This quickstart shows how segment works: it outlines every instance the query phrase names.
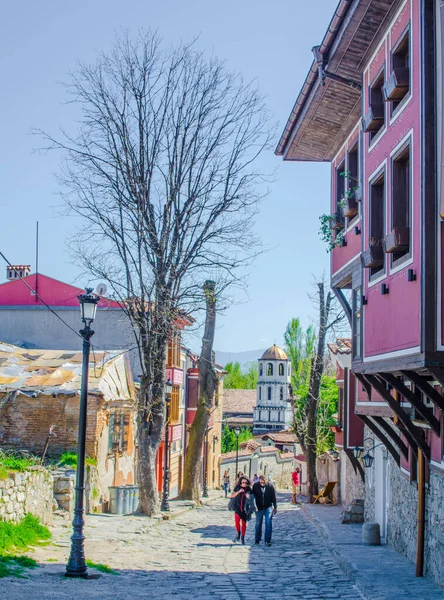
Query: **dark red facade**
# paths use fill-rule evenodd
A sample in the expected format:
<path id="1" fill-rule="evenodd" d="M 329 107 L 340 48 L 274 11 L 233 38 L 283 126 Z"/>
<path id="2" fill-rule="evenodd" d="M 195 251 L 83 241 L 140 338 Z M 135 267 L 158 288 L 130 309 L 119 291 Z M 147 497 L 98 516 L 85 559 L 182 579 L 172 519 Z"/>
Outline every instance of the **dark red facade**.
<path id="1" fill-rule="evenodd" d="M 277 147 L 276 154 L 290 161 L 327 161 L 331 163 L 331 199 L 328 206 L 318 208 L 331 214 L 331 285 L 349 320 L 352 333 L 352 352 L 350 369 L 340 367 L 336 377 L 345 397 L 347 428 L 339 424 L 336 441 L 343 449 L 362 444 L 362 426 L 378 439 L 400 468 L 401 473 L 417 485 L 419 498 L 432 471 L 444 477 L 443 436 L 444 339 L 442 279 L 443 261 L 444 203 L 443 69 L 444 9 L 442 3 L 431 0 L 363 0 L 356 2 L 341 0 L 321 45 L 314 48 L 315 59 Z"/>

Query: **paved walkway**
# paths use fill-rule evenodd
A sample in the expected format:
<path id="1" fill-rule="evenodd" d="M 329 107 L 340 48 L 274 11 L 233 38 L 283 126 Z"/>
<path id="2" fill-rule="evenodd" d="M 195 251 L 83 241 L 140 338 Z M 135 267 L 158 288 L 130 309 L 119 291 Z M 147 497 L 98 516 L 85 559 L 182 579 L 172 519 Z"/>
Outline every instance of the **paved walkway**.
<path id="1" fill-rule="evenodd" d="M 226 512 L 226 499 L 219 499 L 204 507 L 180 512 L 171 520 L 154 522 L 144 517 L 97 515 L 87 517 L 87 557 L 94 562 L 107 564 L 118 571 L 118 575 L 106 574 L 94 580 L 70 580 L 63 577 L 64 566 L 69 552 L 70 523 L 59 519 L 54 530 L 54 540 L 49 546 L 37 548 L 33 555 L 41 565 L 36 569 L 27 571 L 25 579 L 8 578 L 1 580 L 0 597 L 10 600 L 50 599 L 65 600 L 77 598 L 81 600 L 159 598 L 205 600 L 251 600 L 252 596 L 264 600 L 280 598 L 299 598 L 307 600 L 359 600 L 364 598 L 354 580 L 354 574 L 345 572 L 338 562 L 336 555 L 327 548 L 322 537 L 326 532 L 299 507 L 290 506 L 286 496 L 274 520 L 273 547 L 252 545 L 254 520 L 250 523 L 245 547 L 231 542 L 234 534 L 232 513 Z M 430 600 L 444 597 L 429 581 L 423 580 L 427 585 L 416 598 Z M 391 592 L 391 600 L 415 597 Z M 428 595 L 427 590 L 438 595 Z M 380 597 L 366 596 L 374 600 Z"/>

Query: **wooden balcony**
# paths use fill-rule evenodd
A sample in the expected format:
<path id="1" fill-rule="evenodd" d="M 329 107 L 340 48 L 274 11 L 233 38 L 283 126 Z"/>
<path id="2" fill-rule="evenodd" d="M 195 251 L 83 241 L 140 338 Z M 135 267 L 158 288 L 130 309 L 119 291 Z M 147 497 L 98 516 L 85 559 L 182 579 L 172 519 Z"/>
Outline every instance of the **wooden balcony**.
<path id="1" fill-rule="evenodd" d="M 362 121 L 362 127 L 365 132 L 376 132 L 383 126 L 384 122 L 384 113 L 385 107 L 383 103 L 377 104 L 373 103 L 369 108 L 368 112 L 363 116 Z"/>
<path id="2" fill-rule="evenodd" d="M 406 227 L 395 227 L 385 238 L 385 250 L 387 253 L 391 253 L 404 251 L 409 249 L 410 245 L 410 228 Z"/>
<path id="3" fill-rule="evenodd" d="M 394 67 L 392 72 L 382 88 L 383 97 L 385 102 L 400 101 L 408 92 L 410 84 L 410 71 L 408 67 Z"/>
<path id="4" fill-rule="evenodd" d="M 369 239 L 369 248 L 362 253 L 362 262 L 364 268 L 377 268 L 382 266 L 384 261 L 384 253 L 383 249 L 382 238 L 377 238 L 373 237 Z"/>

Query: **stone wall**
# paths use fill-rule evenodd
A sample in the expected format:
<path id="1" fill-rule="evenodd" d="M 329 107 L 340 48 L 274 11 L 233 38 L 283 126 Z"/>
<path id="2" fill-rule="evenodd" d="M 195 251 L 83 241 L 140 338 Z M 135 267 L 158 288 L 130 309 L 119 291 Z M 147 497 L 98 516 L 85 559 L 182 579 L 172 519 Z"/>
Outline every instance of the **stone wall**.
<path id="1" fill-rule="evenodd" d="M 388 543 L 414 563 L 416 559 L 417 529 L 417 486 L 409 480 L 409 476 L 398 467 L 389 454 L 388 456 L 388 482 L 387 539 Z M 426 507 L 425 524 L 425 547 L 424 570 L 439 586 L 444 586 L 444 571 L 442 567 L 444 563 L 444 474 L 431 470 L 428 485 L 425 496 Z M 372 467 L 366 470 L 365 501 L 365 522 L 375 522 L 375 462 Z M 366 429 L 366 438 L 370 432 Z"/>
<path id="2" fill-rule="evenodd" d="M 363 499 L 365 494 L 365 486 L 363 481 L 359 472 L 355 473 L 351 462 L 343 450 L 341 451 L 340 472 L 340 498 L 343 505 L 348 506 L 354 500 Z"/>
<path id="3" fill-rule="evenodd" d="M 53 499 L 53 480 L 52 476 L 46 469 L 36 466 L 22 473 L 11 473 L 8 478 L 0 480 L 0 520 L 11 521 L 17 522 L 24 517 L 27 513 L 31 513 L 39 518 L 43 524 L 50 525 L 52 521 Z"/>
<path id="4" fill-rule="evenodd" d="M 407 475 L 402 472 L 389 454 L 390 469 L 389 474 L 389 498 L 387 516 L 387 542 L 391 545 L 398 551 L 408 557 L 411 562 L 415 562 L 416 558 L 417 530 L 417 489 L 416 485 L 411 483 Z"/>
<path id="5" fill-rule="evenodd" d="M 254 474 L 260 475 L 264 475 L 268 478 L 270 475 L 278 489 L 287 490 L 291 490 L 291 474 L 293 470 L 294 461 L 292 457 L 282 457 L 277 449 L 276 452 L 256 452 L 251 455 L 245 456 L 239 456 L 238 465 L 238 471 L 245 473 L 248 477 L 253 478 Z M 235 477 L 236 464 L 235 457 L 225 458 L 221 455 L 220 471 L 222 474 L 225 470 L 229 470 L 232 483 L 233 484 Z"/>
<path id="6" fill-rule="evenodd" d="M 426 497 L 427 501 L 426 505 L 427 509 L 426 518 L 426 548 L 425 563 L 427 571 L 431 577 L 435 580 L 438 585 L 444 586 L 444 571 L 443 567 L 444 563 L 444 476 L 432 471 L 430 474 L 429 487 L 429 492 Z"/>

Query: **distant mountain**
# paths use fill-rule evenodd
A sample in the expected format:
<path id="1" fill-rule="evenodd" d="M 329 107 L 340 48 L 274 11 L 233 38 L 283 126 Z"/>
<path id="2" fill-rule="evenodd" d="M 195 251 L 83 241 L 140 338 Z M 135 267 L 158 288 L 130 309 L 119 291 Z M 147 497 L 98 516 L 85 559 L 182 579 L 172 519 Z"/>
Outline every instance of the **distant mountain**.
<path id="1" fill-rule="evenodd" d="M 257 349 L 259 350 L 254 350 L 238 352 L 230 352 L 216 351 L 216 362 L 223 366 L 230 362 L 238 362 L 242 365 L 258 360 L 262 355 L 265 351 L 265 349 Z"/>

